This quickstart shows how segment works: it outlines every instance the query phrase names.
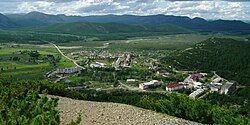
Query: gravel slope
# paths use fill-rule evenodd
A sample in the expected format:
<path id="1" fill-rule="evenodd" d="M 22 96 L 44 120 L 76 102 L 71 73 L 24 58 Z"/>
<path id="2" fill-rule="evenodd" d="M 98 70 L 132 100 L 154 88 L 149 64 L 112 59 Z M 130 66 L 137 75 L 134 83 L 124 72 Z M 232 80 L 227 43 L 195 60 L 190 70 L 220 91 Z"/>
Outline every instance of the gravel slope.
<path id="1" fill-rule="evenodd" d="M 59 97 L 58 108 L 60 111 L 61 120 L 61 124 L 64 125 L 68 124 L 73 119 L 75 120 L 78 116 L 78 114 L 81 114 L 82 120 L 80 124 L 83 125 L 199 125 L 199 123 L 197 123 L 177 118 L 152 111 L 147 110 L 140 108 L 123 104 L 112 103 L 100 102 L 93 102 L 89 101 L 75 100 L 68 98 L 63 97 Z"/>

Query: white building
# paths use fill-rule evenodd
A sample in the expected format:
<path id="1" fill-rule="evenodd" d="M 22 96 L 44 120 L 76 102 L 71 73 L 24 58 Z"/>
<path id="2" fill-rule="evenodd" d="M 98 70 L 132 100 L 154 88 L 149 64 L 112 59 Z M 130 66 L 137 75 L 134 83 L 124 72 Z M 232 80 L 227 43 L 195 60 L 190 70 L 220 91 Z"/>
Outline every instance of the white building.
<path id="1" fill-rule="evenodd" d="M 139 88 L 143 90 L 153 87 L 159 86 L 161 83 L 157 80 L 152 80 L 152 81 L 144 83 L 139 84 Z"/>
<path id="2" fill-rule="evenodd" d="M 189 96 L 189 97 L 194 99 L 198 97 L 204 93 L 206 91 L 203 89 L 197 89 L 196 91 L 192 92 Z"/>
<path id="3" fill-rule="evenodd" d="M 187 84 L 179 83 L 172 83 L 174 84 L 170 84 L 166 86 L 166 91 L 170 91 L 171 92 L 172 91 L 179 90 L 187 88 Z"/>
<path id="4" fill-rule="evenodd" d="M 93 62 L 95 63 L 91 63 L 90 66 L 92 68 L 103 68 L 107 65 L 106 64 L 99 62 Z"/>
<path id="5" fill-rule="evenodd" d="M 218 77 L 214 79 L 213 78 L 212 83 L 219 83 L 223 82 L 224 79 L 220 77 Z"/>
<path id="6" fill-rule="evenodd" d="M 211 84 L 210 86 L 210 90 L 213 92 L 219 92 L 221 88 L 222 87 L 215 84 Z"/>
<path id="7" fill-rule="evenodd" d="M 204 83 L 198 82 L 193 82 L 193 84 L 194 88 L 199 89 L 201 89 L 203 84 Z"/>
<path id="8" fill-rule="evenodd" d="M 127 79 L 126 82 L 136 82 L 138 80 L 134 79 Z"/>
<path id="9" fill-rule="evenodd" d="M 221 87 L 221 89 L 220 93 L 223 94 L 228 94 L 234 92 L 236 89 L 236 83 L 234 82 L 227 82 L 226 84 Z"/>
<path id="10" fill-rule="evenodd" d="M 83 68 L 77 67 L 71 67 L 73 68 L 68 68 L 58 69 L 54 72 L 57 74 L 68 74 L 81 73 L 82 69 Z"/>

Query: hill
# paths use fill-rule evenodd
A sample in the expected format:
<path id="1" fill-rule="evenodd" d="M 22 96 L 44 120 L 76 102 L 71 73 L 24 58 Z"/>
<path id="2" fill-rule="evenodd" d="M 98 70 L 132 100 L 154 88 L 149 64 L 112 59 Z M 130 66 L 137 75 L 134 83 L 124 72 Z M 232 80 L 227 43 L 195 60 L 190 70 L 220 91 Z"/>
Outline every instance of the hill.
<path id="1" fill-rule="evenodd" d="M 148 32 L 160 32 L 168 34 L 185 33 L 191 33 L 191 30 L 190 30 L 174 25 L 167 24 L 163 25 L 133 25 L 114 23 L 82 23 L 78 22 L 80 23 L 68 23 L 58 24 L 47 26 L 35 28 L 25 28 L 22 30 L 31 31 L 41 32 L 60 33 L 74 34 L 81 35 L 101 34 L 123 33 L 129 33 Z"/>
<path id="2" fill-rule="evenodd" d="M 132 15 L 109 15 L 87 16 L 67 16 L 62 14 L 58 15 L 51 15 L 38 12 L 31 12 L 27 14 L 16 14 L 6 15 L 10 20 L 17 24 L 18 27 L 42 26 L 43 26 L 60 23 L 69 23 L 80 22 L 103 23 L 113 23 L 113 22 L 117 23 L 137 25 L 141 24 L 144 25 L 163 25 L 170 24 L 175 25 L 193 30 L 195 30 L 205 32 L 221 32 L 238 33 L 245 34 L 250 33 L 250 24 L 240 21 L 222 20 L 208 21 L 204 19 L 200 18 L 195 18 L 191 19 L 191 18 L 184 16 L 161 15 L 138 16 Z"/>
<path id="3" fill-rule="evenodd" d="M 105 15 L 103 16 L 89 16 L 83 17 L 84 22 L 85 21 L 92 22 L 113 22 L 129 24 L 149 24 L 153 25 L 160 24 L 172 24 L 176 25 L 195 30 L 199 31 L 208 32 L 242 32 L 240 31 L 249 32 L 250 30 L 250 25 L 241 21 L 219 20 L 211 21 L 210 21 L 200 18 L 194 18 L 192 19 L 188 17 L 184 16 L 161 15 L 159 15 L 141 16 L 127 15 Z"/>
<path id="4" fill-rule="evenodd" d="M 249 76 L 250 72 L 250 64 L 249 66 L 250 58 L 250 42 L 246 41 L 237 41 L 232 39 L 218 38 L 211 38 L 194 46 L 185 50 L 173 53 L 174 54 L 169 57 L 167 57 L 163 59 L 165 61 L 178 68 L 179 69 L 191 70 L 212 71 L 217 71 L 217 75 L 218 74 L 230 80 L 235 80 L 239 82 L 240 84 L 250 86 L 250 82 L 249 84 L 250 78 Z"/>
<path id="5" fill-rule="evenodd" d="M 16 27 L 24 27 L 39 26 L 50 25 L 52 24 L 63 23 L 63 21 L 60 17 L 53 15 L 46 14 L 38 12 L 29 12 L 31 13 L 23 14 L 14 14 L 8 15 L 6 16 L 18 26 Z"/>
<path id="6" fill-rule="evenodd" d="M 197 123 L 182 119 L 174 117 L 164 114 L 162 114 L 136 107 L 123 104 L 116 103 L 100 102 L 87 101 L 77 100 L 72 99 L 63 97 L 59 97 L 58 106 L 60 113 L 61 120 L 61 124 L 68 124 L 71 120 L 76 119 L 79 114 L 81 114 L 82 119 L 83 120 L 79 123 L 84 125 L 107 124 L 141 124 L 149 124 L 160 125 L 164 124 L 173 125 L 199 125 L 199 123 Z"/>
<path id="7" fill-rule="evenodd" d="M 31 28 L 28 28 L 10 29 L 15 31 L 17 30 L 23 32 L 29 32 L 57 34 L 66 34 L 75 35 L 88 38 L 95 40 L 123 40 L 132 37 L 157 36 L 156 35 L 180 34 L 194 33 L 193 32 L 193 31 L 174 25 L 167 24 L 165 25 L 133 25 L 114 23 L 85 23 L 79 22 L 77 23 L 64 23 L 51 25 L 47 26 Z"/>
<path id="8" fill-rule="evenodd" d="M 13 27 L 16 25 L 6 16 L 2 14 L 0 14 L 0 28 Z"/>

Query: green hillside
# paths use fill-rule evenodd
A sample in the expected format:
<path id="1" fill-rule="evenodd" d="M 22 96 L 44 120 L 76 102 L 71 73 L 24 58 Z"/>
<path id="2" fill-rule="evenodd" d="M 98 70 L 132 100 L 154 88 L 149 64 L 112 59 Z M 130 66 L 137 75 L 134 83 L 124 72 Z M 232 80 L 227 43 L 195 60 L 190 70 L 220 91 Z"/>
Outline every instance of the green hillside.
<path id="1" fill-rule="evenodd" d="M 146 36 L 162 35 L 167 34 L 177 34 L 188 33 L 192 33 L 192 31 L 178 26 L 172 25 L 131 25 L 115 23 L 60 23 L 62 24 L 58 24 L 47 26 L 42 27 L 22 28 L 17 30 L 21 31 L 44 32 L 48 33 L 52 33 L 69 34 L 83 36 L 91 37 L 95 37 L 99 40 L 106 40 L 121 39 L 125 39 L 129 37 Z"/>
<path id="2" fill-rule="evenodd" d="M 85 37 L 77 36 L 76 35 L 64 34 L 46 33 L 31 32 L 27 31 L 9 30 L 1 30 L 0 28 L 0 43 L 24 43 L 37 44 L 41 44 L 49 42 L 61 43 L 73 41 L 85 40 Z"/>
<path id="3" fill-rule="evenodd" d="M 240 84 L 249 86 L 250 76 L 249 77 L 250 71 L 250 42 L 242 41 L 237 41 L 232 39 L 216 38 L 211 38 L 209 39 L 196 45 L 192 48 L 189 48 L 185 50 L 173 53 L 174 54 L 169 57 L 167 57 L 163 59 L 172 65 L 173 65 L 179 69 L 191 70 L 212 71 L 217 71 L 217 75 L 218 74 L 230 80 L 235 80 L 239 82 Z"/>
<path id="4" fill-rule="evenodd" d="M 178 33 L 187 33 L 191 32 L 191 31 L 181 27 L 173 25 L 131 25 L 115 23 L 60 23 L 62 24 L 57 24 L 49 26 L 34 28 L 28 28 L 27 30 L 37 31 L 44 32 L 53 32 L 60 33 L 79 34 L 83 35 L 87 34 L 100 33 L 98 34 L 117 33 L 127 33 L 146 32 L 159 32 Z"/>

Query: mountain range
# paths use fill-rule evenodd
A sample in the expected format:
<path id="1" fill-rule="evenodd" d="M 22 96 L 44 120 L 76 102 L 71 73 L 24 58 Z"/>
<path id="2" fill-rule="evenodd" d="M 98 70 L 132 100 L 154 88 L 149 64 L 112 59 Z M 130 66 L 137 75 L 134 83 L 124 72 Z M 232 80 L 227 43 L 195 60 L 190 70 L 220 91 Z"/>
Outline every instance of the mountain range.
<path id="1" fill-rule="evenodd" d="M 91 23 L 117 23 L 133 25 L 174 25 L 196 31 L 209 32 L 233 32 L 246 33 L 250 33 L 250 24 L 246 23 L 242 21 L 230 20 L 219 20 L 209 21 L 202 18 L 197 17 L 192 19 L 188 17 L 183 16 L 161 15 L 138 16 L 132 15 L 117 15 L 83 16 L 67 16 L 62 14 L 58 15 L 52 15 L 46 14 L 39 12 L 32 12 L 25 14 L 8 14 L 6 15 L 0 14 L 0 28 L 10 28 L 31 27 L 46 26 L 55 24 L 64 23 L 88 22 Z"/>

